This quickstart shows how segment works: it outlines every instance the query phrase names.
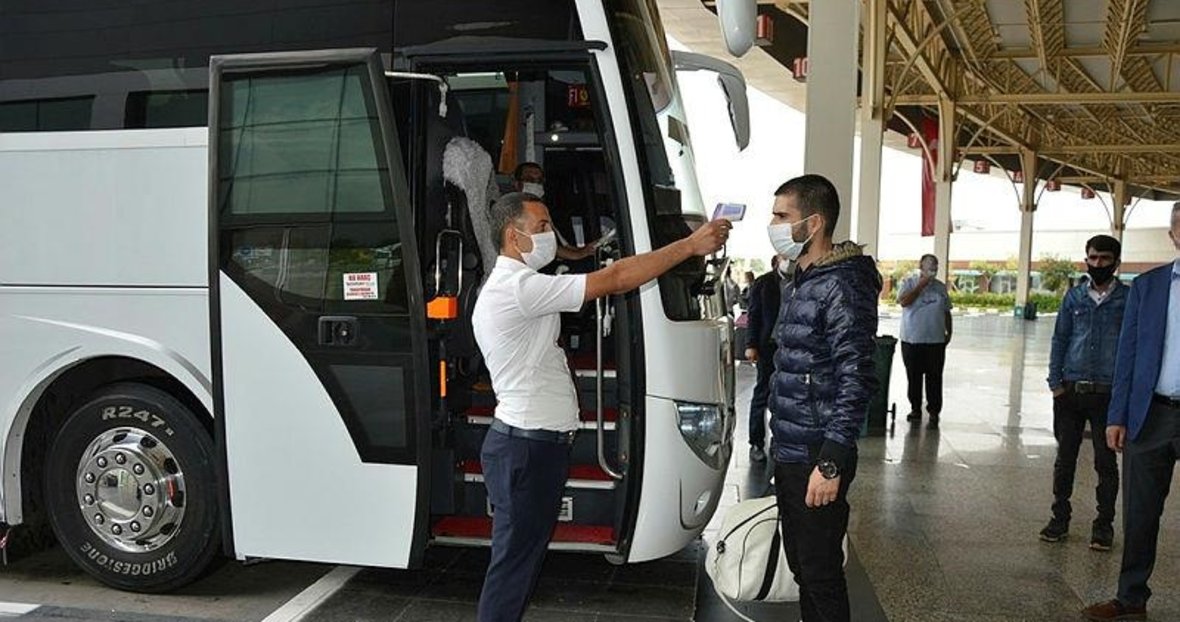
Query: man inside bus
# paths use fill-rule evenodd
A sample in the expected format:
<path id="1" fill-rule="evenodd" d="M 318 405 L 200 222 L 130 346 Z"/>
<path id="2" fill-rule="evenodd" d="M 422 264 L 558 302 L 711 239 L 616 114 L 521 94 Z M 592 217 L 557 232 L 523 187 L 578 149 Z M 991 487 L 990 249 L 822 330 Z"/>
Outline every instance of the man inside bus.
<path id="1" fill-rule="evenodd" d="M 516 167 L 513 173 L 513 186 L 516 191 L 533 195 L 540 199 L 544 198 L 545 191 L 544 187 L 545 179 L 544 169 L 536 162 L 523 162 Z M 593 256 L 598 245 L 598 240 L 580 247 L 570 245 L 555 227 L 554 231 L 558 238 L 557 258 L 568 261 L 576 261 Z"/>
<path id="2" fill-rule="evenodd" d="M 857 467 L 857 441 L 870 398 L 877 387 L 873 361 L 877 323 L 877 300 L 882 282 L 874 261 L 854 242 L 834 243 L 832 238 L 840 210 L 838 193 L 830 181 L 820 175 L 806 175 L 789 180 L 777 189 L 768 234 L 776 253 L 798 264 L 792 280 L 784 286 L 781 312 L 775 330 L 776 349 L 770 399 L 775 484 L 786 558 L 800 591 L 800 604 L 803 622 L 849 622 L 850 611 L 842 545 L 849 519 L 848 491 Z"/>
<path id="3" fill-rule="evenodd" d="M 547 275 L 537 272 L 555 259 L 557 244 L 548 209 L 538 196 L 520 192 L 503 195 L 492 207 L 491 221 L 500 255 L 476 302 L 473 317 L 474 333 L 488 367 L 497 401 L 496 412 L 480 454 L 488 497 L 493 509 L 491 556 L 479 602 L 479 622 L 520 621 L 537 580 L 546 550 L 557 521 L 561 496 L 566 482 L 574 434 L 579 425 L 579 406 L 564 352 L 558 344 L 561 312 L 577 312 L 587 301 L 636 289 L 690 258 L 712 254 L 724 245 L 732 225 L 727 219 L 707 223 L 687 237 L 649 253 L 624 258 L 590 274 Z"/>

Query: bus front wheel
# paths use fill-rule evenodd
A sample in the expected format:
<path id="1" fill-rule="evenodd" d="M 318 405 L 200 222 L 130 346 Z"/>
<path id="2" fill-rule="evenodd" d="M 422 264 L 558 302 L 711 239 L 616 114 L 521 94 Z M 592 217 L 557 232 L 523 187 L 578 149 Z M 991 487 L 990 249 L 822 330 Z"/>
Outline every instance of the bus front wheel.
<path id="1" fill-rule="evenodd" d="M 215 483 L 213 441 L 192 410 L 162 390 L 144 384 L 124 383 L 103 387 L 69 417 L 54 439 L 46 469 L 45 494 L 51 524 L 61 545 L 78 565 L 102 582 L 120 589 L 143 592 L 165 592 L 196 580 L 213 562 L 220 542 Z"/>

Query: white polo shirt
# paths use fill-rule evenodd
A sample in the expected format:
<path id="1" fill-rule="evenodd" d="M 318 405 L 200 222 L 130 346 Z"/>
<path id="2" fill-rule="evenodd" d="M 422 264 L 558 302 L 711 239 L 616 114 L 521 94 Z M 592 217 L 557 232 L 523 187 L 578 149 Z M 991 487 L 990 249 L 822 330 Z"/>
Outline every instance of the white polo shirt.
<path id="1" fill-rule="evenodd" d="M 560 312 L 576 312 L 584 305 L 586 275 L 565 275 L 555 276 L 538 273 L 522 262 L 500 255 L 477 300 L 473 314 L 474 335 L 486 362 L 498 404 L 494 415 L 505 423 L 519 428 L 570 431 L 579 426 L 579 410 L 575 387 L 571 378 L 565 353 L 557 343 L 560 333 Z"/>

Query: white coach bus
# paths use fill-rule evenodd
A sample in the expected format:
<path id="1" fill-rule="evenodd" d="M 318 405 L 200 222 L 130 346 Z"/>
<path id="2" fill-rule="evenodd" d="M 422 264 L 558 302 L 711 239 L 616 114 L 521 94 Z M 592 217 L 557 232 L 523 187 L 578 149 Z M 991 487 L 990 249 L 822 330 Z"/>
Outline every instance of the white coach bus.
<path id="1" fill-rule="evenodd" d="M 225 0 L 196 3 L 11 0 L 0 7 L 0 532 L 51 533 L 77 563 L 109 586 L 138 591 L 168 591 L 198 577 L 221 555 L 413 568 L 429 544 L 487 544 L 491 521 L 477 456 L 495 405 L 470 330 L 470 310 L 487 264 L 486 209 L 515 163 L 542 163 L 555 226 L 571 246 L 604 239 L 595 256 L 555 267 L 578 272 L 677 240 L 705 219 L 673 66 L 722 72 L 735 128 L 748 128 L 740 73 L 700 57 L 669 54 L 653 0 L 510 1 L 302 0 L 257 5 Z M 720 259 L 689 261 L 653 285 L 563 318 L 562 341 L 577 379 L 583 418 L 553 548 L 603 553 L 618 562 L 639 562 L 674 553 L 698 535 L 716 508 L 731 449 L 733 425 L 732 329 L 717 282 Z"/>

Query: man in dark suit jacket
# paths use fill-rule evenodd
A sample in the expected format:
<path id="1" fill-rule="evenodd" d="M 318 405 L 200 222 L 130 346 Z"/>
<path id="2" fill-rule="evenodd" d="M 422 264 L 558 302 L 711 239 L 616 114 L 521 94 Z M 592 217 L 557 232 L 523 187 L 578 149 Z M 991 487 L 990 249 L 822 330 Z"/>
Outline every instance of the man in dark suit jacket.
<path id="1" fill-rule="evenodd" d="M 1124 549 L 1117 598 L 1090 606 L 1082 612 L 1090 620 L 1146 620 L 1146 604 L 1152 592 L 1147 585 L 1155 561 L 1160 519 L 1180 447 L 1180 263 L 1179 259 L 1137 277 L 1128 296 L 1118 349 L 1107 429 L 1107 442 L 1112 449 L 1123 453 L 1124 523 Z M 1173 206 L 1169 234 L 1176 249 L 1180 252 L 1180 202 Z"/>
<path id="2" fill-rule="evenodd" d="M 749 418 L 749 428 L 750 458 L 756 462 L 766 461 L 765 445 L 766 431 L 765 416 L 768 402 L 770 377 L 774 370 L 774 354 L 776 346 L 773 340 L 773 331 L 780 305 L 783 284 L 786 280 L 785 271 L 779 271 L 780 259 L 776 254 L 771 261 L 772 269 L 754 280 L 748 291 L 748 313 L 746 358 L 757 366 L 757 379 L 752 395 Z"/>

